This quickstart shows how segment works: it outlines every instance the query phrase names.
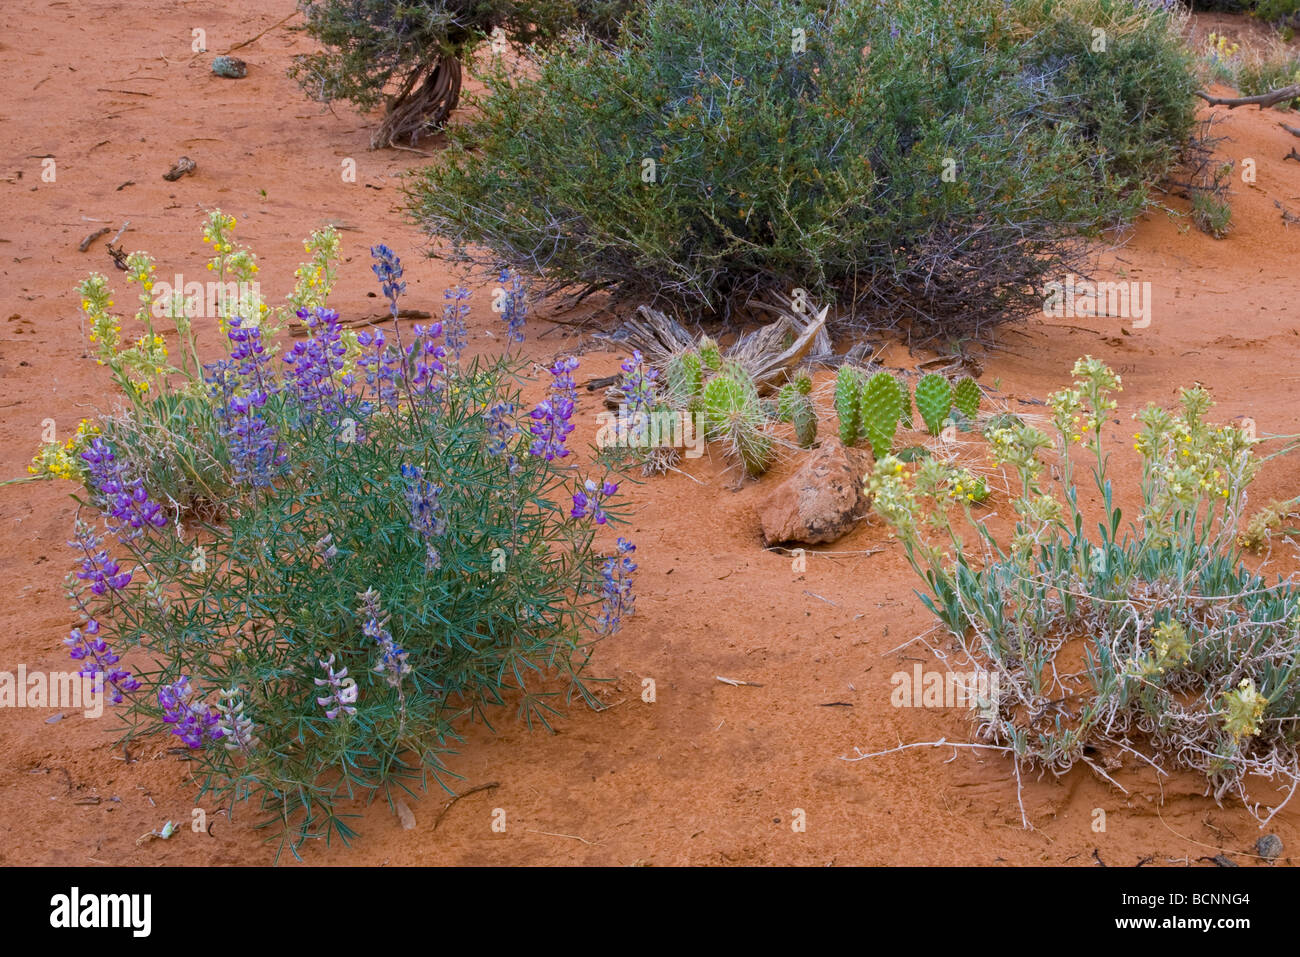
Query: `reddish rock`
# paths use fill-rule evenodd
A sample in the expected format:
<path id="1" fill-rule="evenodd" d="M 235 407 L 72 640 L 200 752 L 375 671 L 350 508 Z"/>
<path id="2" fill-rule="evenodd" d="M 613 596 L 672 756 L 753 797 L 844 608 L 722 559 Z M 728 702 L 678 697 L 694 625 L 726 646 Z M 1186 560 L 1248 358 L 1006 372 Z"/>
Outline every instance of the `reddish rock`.
<path id="1" fill-rule="evenodd" d="M 796 472 L 776 487 L 758 509 L 764 541 L 767 545 L 791 542 L 814 544 L 833 542 L 849 532 L 867 512 L 867 500 L 862 483 L 869 466 L 869 457 L 864 450 L 845 449 L 836 439 L 826 439 L 820 447 L 809 455 Z"/>

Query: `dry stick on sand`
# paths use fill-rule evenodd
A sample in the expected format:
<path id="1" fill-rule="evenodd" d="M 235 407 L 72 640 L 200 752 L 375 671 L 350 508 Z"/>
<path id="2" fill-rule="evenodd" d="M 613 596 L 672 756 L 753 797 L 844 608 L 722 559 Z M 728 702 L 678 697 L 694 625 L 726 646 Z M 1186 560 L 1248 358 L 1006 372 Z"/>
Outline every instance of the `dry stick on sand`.
<path id="1" fill-rule="evenodd" d="M 457 794 L 450 800 L 446 804 L 434 822 L 432 830 L 436 831 L 441 821 L 456 802 L 465 797 L 474 793 L 499 787 L 501 783 L 495 781 L 473 787 Z"/>
<path id="2" fill-rule="evenodd" d="M 91 244 L 96 240 L 111 231 L 111 227 L 103 227 L 88 235 L 80 242 L 78 248 L 81 253 L 87 252 Z"/>
<path id="3" fill-rule="evenodd" d="M 1213 96 L 1203 91 L 1197 91 L 1195 95 L 1205 100 L 1208 104 L 1216 106 L 1226 106 L 1230 109 L 1244 105 L 1258 105 L 1261 109 L 1272 106 L 1279 102 L 1300 98 L 1300 85 L 1292 85 L 1265 93 L 1252 96 L 1227 98 Z"/>
<path id="4" fill-rule="evenodd" d="M 275 29 L 281 26 L 291 19 L 299 14 L 300 10 L 295 11 L 276 23 L 268 27 L 252 37 L 227 49 L 222 55 L 228 55 L 233 52 L 251 44 Z M 191 63 L 200 56 L 206 55 L 209 52 L 205 49 L 194 54 L 187 62 Z"/>
<path id="5" fill-rule="evenodd" d="M 1285 123 L 1278 123 L 1282 128 L 1293 135 L 1300 137 L 1300 128 L 1291 126 Z"/>

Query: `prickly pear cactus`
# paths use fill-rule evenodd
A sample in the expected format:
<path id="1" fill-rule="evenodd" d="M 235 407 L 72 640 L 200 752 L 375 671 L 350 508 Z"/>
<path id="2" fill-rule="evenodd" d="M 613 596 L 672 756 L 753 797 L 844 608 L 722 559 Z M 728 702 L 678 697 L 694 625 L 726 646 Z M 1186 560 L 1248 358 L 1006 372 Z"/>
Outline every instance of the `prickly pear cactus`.
<path id="1" fill-rule="evenodd" d="M 956 385 L 953 392 L 953 404 L 962 414 L 965 418 L 973 422 L 978 412 L 981 395 L 979 387 L 973 378 L 968 376 L 961 379 Z"/>
<path id="2" fill-rule="evenodd" d="M 859 404 L 861 425 L 864 435 L 871 444 L 874 456 L 878 459 L 888 454 L 891 450 L 899 421 L 903 414 L 907 398 L 905 388 L 889 373 L 882 371 L 873 375 L 862 388 Z"/>
<path id="3" fill-rule="evenodd" d="M 703 364 L 700 354 L 692 349 L 672 357 L 666 365 L 666 376 L 669 394 L 674 402 L 682 406 L 694 407 L 703 388 Z"/>
<path id="4" fill-rule="evenodd" d="M 914 429 L 914 416 L 913 403 L 909 386 L 904 382 L 900 382 L 899 385 L 902 396 L 902 412 L 899 420 L 901 424 L 909 430 Z"/>
<path id="5" fill-rule="evenodd" d="M 930 435 L 938 435 L 952 408 L 952 388 L 946 378 L 936 373 L 930 373 L 921 378 L 915 389 L 915 400 L 917 408 Z"/>
<path id="6" fill-rule="evenodd" d="M 728 453 L 740 461 L 748 474 L 755 476 L 762 474 L 771 464 L 773 451 L 771 440 L 765 430 L 766 415 L 752 379 L 735 368 L 729 369 L 713 377 L 704 385 L 701 402 L 707 438 L 724 442 Z"/>
<path id="7" fill-rule="evenodd" d="M 859 401 L 864 383 L 863 375 L 859 370 L 847 365 L 842 365 L 837 373 L 834 394 L 840 440 L 844 446 L 849 447 L 856 444 L 862 433 Z"/>
<path id="8" fill-rule="evenodd" d="M 722 365 L 722 357 L 720 349 L 717 343 L 709 337 L 705 336 L 700 340 L 699 353 L 705 368 L 711 371 L 718 371 Z"/>
<path id="9" fill-rule="evenodd" d="M 778 395 L 778 418 L 794 426 L 797 441 L 802 448 L 809 448 L 816 440 L 818 421 L 809 393 L 811 388 L 811 380 L 807 379 L 808 391 L 801 391 L 801 380 L 784 385 Z"/>

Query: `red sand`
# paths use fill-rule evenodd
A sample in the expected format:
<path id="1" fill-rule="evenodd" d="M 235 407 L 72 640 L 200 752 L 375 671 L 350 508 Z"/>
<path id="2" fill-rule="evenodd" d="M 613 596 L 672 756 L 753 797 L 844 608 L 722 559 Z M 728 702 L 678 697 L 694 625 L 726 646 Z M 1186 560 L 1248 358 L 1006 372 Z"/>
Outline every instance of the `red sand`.
<path id="1" fill-rule="evenodd" d="M 683 466 L 700 483 L 674 473 L 637 487 L 630 536 L 638 545 L 637 616 L 596 652 L 592 673 L 612 677 L 601 714 L 575 705 L 549 735 L 502 715 L 496 735 L 474 726 L 450 765 L 467 787 L 499 782 L 456 803 L 433 830 L 447 796 L 436 790 L 414 805 L 417 828 L 405 831 L 383 801 L 358 809 L 361 838 L 352 848 L 308 846 L 309 864 L 1096 864 L 1195 862 L 1226 849 L 1243 863 L 1260 830 L 1240 805 L 1215 806 L 1194 774 L 1157 775 L 1130 763 L 1115 774 L 1128 796 L 1081 767 L 1064 777 L 1025 781 L 1023 802 L 1034 829 L 1022 829 L 1012 766 L 999 755 L 938 747 L 848 764 L 842 756 L 913 741 L 970 740 L 963 712 L 889 707 L 890 675 L 929 657 L 902 644 L 931 628 L 903 556 L 876 519 L 809 559 L 805 575 L 793 574 L 789 557 L 761 549 L 754 506 L 791 465 L 737 491 L 715 455 Z M 3 308 L 0 476 L 22 475 L 48 416 L 64 436 L 106 399 L 107 375 L 85 355 L 74 286 L 90 270 L 105 272 L 124 298 L 128 288 L 98 242 L 84 255 L 76 244 L 101 225 L 132 224 L 122 243 L 157 256 L 159 276 L 202 270 L 201 213 L 216 205 L 239 217 L 238 237 L 261 255 L 263 290 L 276 300 L 289 290 L 305 234 L 328 219 L 356 228 L 342 233 L 348 260 L 331 303 L 347 317 L 378 312 L 365 248 L 382 240 L 406 257 L 412 307 L 438 310 L 443 288 L 461 278 L 415 255 L 428 241 L 402 216 L 398 173 L 430 161 L 408 152 L 366 150 L 371 118 L 319 111 L 284 74 L 291 56 L 308 42 L 280 27 L 236 52 L 250 64 L 246 80 L 219 80 L 190 49 L 192 27 L 205 28 L 209 50 L 220 53 L 289 15 L 293 0 L 195 2 L 180 6 L 72 0 L 38 4 L 4 35 L 1 119 L 6 135 L 0 238 Z M 1122 416 L 1148 401 L 1173 402 L 1178 387 L 1198 380 L 1215 393 L 1220 418 L 1251 414 L 1262 432 L 1300 433 L 1300 410 L 1282 397 L 1295 391 L 1300 345 L 1293 304 L 1300 229 L 1287 230 L 1273 201 L 1300 213 L 1300 165 L 1280 159 L 1298 141 L 1277 126 L 1280 114 L 1248 108 L 1228 115 L 1226 157 L 1257 160 L 1257 184 L 1233 183 L 1234 233 L 1219 243 L 1164 213 L 1150 213 L 1110 261 L 1116 278 L 1152 281 L 1156 312 L 1150 328 L 1128 331 L 1121 320 L 1032 320 L 983 357 L 985 385 L 998 383 L 1013 411 L 1065 384 L 1074 358 L 1091 352 L 1123 373 Z M 130 764 L 113 748 L 109 722 L 12 708 L 0 711 L 0 863 L 215 864 L 270 862 L 250 808 L 216 820 L 210 836 L 189 831 L 195 790 L 164 739 L 136 746 Z M 61 641 L 72 622 L 62 592 L 73 509 L 67 484 L 34 484 L 0 491 L 0 578 L 13 590 L 0 612 L 0 669 L 66 669 Z M 587 346 L 581 380 L 615 372 L 620 356 L 535 320 L 525 351 L 540 360 Z M 1253 502 L 1293 495 L 1297 458 L 1275 460 L 1257 482 Z M 475 347 L 500 349 L 499 323 L 479 290 L 474 301 Z M 1273 822 L 1289 850 L 1300 846 L 1300 801 Z M 583 395 L 576 446 L 593 439 L 598 398 Z M 1137 472 L 1116 429 L 1118 484 L 1132 490 Z M 197 173 L 170 184 L 160 177 L 182 153 L 198 162 Z M 171 818 L 182 827 L 169 841 L 136 841 Z M 929 356 L 891 347 L 889 364 L 909 368 Z M 1280 546 L 1269 571 L 1290 571 L 1291 549 Z M 42 182 L 42 156 L 56 159 L 57 182 Z M 656 680 L 657 703 L 641 702 L 642 678 Z M 344 159 L 356 159 L 357 183 L 341 182 Z M 1106 833 L 1092 831 L 1094 808 L 1107 811 Z M 492 831 L 493 809 L 506 810 L 506 832 Z M 806 832 L 791 830 L 794 808 L 806 812 Z M 759 683 L 761 687 L 725 686 L 717 675 Z M 1252 28 L 1216 17 L 1209 27 Z M 1278 798 L 1264 783 L 1255 798 Z"/>

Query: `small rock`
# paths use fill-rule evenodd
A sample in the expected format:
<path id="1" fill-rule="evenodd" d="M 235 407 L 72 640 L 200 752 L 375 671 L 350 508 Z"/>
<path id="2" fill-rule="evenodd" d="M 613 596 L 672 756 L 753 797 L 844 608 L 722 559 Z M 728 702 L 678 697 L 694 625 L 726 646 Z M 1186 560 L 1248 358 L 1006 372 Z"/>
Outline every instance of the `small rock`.
<path id="1" fill-rule="evenodd" d="M 398 799 L 394 801 L 394 808 L 403 828 L 408 830 L 416 828 L 416 819 L 414 813 L 404 801 Z"/>
<path id="2" fill-rule="evenodd" d="M 1218 867 L 1232 868 L 1241 866 L 1229 858 L 1222 854 L 1217 854 L 1212 859 Z"/>
<path id="3" fill-rule="evenodd" d="M 845 448 L 836 439 L 828 439 L 801 464 L 796 472 L 775 488 L 760 507 L 759 514 L 764 542 L 768 545 L 790 542 L 813 544 L 833 542 L 849 532 L 867 512 L 867 500 L 862 481 L 868 465 L 865 451 Z"/>
<path id="4" fill-rule="evenodd" d="M 247 73 L 247 64 L 239 58 L 223 55 L 214 58 L 212 64 L 212 72 L 219 76 L 234 79 L 244 78 Z"/>
<path id="5" fill-rule="evenodd" d="M 1281 838 L 1274 834 L 1266 834 L 1258 839 L 1256 846 L 1256 851 L 1259 856 L 1270 861 L 1277 859 L 1282 853 L 1284 847 Z"/>

